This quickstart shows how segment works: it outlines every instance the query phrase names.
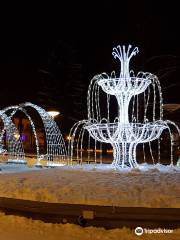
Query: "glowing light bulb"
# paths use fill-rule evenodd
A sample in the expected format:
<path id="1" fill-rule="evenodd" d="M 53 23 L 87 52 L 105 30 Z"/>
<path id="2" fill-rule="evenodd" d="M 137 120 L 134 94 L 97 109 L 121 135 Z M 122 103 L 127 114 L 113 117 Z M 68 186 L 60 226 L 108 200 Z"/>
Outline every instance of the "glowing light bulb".
<path id="1" fill-rule="evenodd" d="M 61 113 L 58 111 L 48 111 L 48 114 L 52 117 L 54 118 L 55 117 L 59 115 Z"/>

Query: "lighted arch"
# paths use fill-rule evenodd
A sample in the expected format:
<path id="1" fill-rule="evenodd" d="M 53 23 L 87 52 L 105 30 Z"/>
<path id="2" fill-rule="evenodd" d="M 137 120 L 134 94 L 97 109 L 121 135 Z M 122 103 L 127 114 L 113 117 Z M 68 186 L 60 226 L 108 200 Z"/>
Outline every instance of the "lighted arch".
<path id="1" fill-rule="evenodd" d="M 1 133 L 0 134 L 0 145 L 2 150 L 3 148 L 3 138 L 5 131 L 7 135 L 8 151 L 8 162 L 13 162 L 26 163 L 24 151 L 21 139 L 19 135 L 19 133 L 14 123 L 12 122 L 11 117 L 9 117 L 2 111 L 0 111 L 0 118 L 2 119 L 4 126 L 4 127 Z"/>
<path id="2" fill-rule="evenodd" d="M 25 113 L 29 120 L 33 129 L 33 132 L 36 140 L 37 152 L 37 163 L 35 164 L 39 164 L 40 157 L 39 150 L 39 145 L 37 136 L 34 123 L 33 122 L 31 118 L 27 113 L 25 109 L 26 107 L 30 107 L 34 109 L 39 115 L 43 123 L 46 139 L 46 147 L 47 145 L 46 154 L 46 158 L 48 162 L 48 165 L 52 165 L 51 164 L 53 160 L 63 160 L 66 158 L 67 154 L 64 140 L 58 126 L 57 125 L 51 116 L 42 108 L 36 105 L 29 102 L 25 102 L 27 103 L 20 104 L 19 106 L 11 106 L 4 109 L 4 112 L 15 109 L 14 110 L 11 114 L 11 117 L 19 110 Z"/>

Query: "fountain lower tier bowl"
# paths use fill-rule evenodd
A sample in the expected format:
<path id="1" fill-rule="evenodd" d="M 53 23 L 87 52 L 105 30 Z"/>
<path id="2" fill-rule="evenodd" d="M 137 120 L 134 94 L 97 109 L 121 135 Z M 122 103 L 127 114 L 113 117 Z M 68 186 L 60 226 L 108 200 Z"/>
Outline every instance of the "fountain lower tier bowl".
<path id="1" fill-rule="evenodd" d="M 118 122 L 112 123 L 90 123 L 84 127 L 89 131 L 90 136 L 96 140 L 101 142 L 114 144 L 115 143 L 143 143 L 147 142 L 152 141 L 159 138 L 163 130 L 167 128 L 166 124 L 162 122 L 156 121 L 157 122 L 149 123 L 143 123 L 145 124 L 137 123 L 131 123 L 123 124 Z"/>
<path id="2" fill-rule="evenodd" d="M 122 93 L 126 93 L 126 95 L 131 95 L 129 96 L 137 95 L 145 91 L 148 86 L 152 83 L 152 79 L 135 77 L 131 77 L 127 78 L 106 78 L 99 80 L 98 81 L 98 85 L 102 87 L 103 91 L 111 95 L 119 95 Z"/>

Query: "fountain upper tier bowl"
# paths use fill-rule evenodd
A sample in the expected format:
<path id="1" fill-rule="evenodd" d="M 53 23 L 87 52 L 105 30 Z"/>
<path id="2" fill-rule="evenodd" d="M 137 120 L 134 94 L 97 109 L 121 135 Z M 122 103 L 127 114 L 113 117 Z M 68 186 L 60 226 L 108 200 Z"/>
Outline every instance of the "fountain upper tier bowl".
<path id="1" fill-rule="evenodd" d="M 148 86 L 152 83 L 152 79 L 136 77 L 129 77 L 123 78 L 125 77 L 122 77 L 118 78 L 105 78 L 98 80 L 98 85 L 101 86 L 104 92 L 111 95 L 119 95 L 123 94 L 133 96 L 133 95 L 137 95 L 145 91 Z"/>
<path id="2" fill-rule="evenodd" d="M 118 122 L 112 123 L 90 123 L 85 127 L 89 132 L 91 136 L 92 137 L 96 140 L 107 143 L 112 143 L 110 144 L 117 143 L 143 143 L 151 141 L 156 139 L 159 138 L 163 130 L 167 128 L 167 124 L 166 126 L 163 122 L 157 121 L 156 122 L 150 123 L 143 123 L 145 124 L 137 123 L 131 123 L 123 124 Z"/>

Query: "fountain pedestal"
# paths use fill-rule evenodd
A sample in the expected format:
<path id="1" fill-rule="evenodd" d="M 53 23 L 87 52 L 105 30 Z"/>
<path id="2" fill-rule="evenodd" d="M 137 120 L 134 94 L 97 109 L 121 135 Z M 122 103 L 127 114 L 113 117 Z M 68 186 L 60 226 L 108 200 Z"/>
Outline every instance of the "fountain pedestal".
<path id="1" fill-rule="evenodd" d="M 136 156 L 136 148 L 137 144 L 133 143 L 129 143 L 123 142 L 125 143 L 115 143 L 112 145 L 113 149 L 113 160 L 112 165 L 115 167 L 125 168 L 126 167 L 137 167 Z"/>

